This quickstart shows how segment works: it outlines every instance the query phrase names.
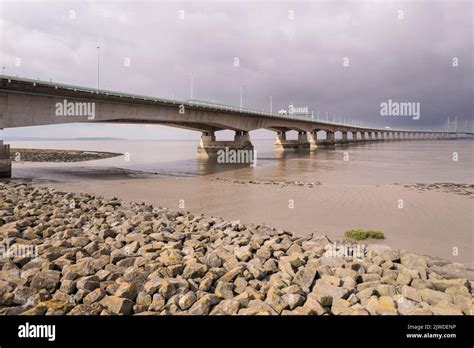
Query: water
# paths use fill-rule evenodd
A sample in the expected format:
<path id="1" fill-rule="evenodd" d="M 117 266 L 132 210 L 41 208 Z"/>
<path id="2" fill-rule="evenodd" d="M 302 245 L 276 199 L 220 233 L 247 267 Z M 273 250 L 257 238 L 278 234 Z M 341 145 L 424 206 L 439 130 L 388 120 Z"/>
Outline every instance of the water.
<path id="1" fill-rule="evenodd" d="M 321 149 L 316 153 L 290 153 L 278 154 L 273 149 L 274 140 L 252 140 L 257 153 L 257 168 L 252 168 L 248 165 L 219 164 L 214 160 L 197 159 L 196 154 L 197 141 L 84 141 L 77 141 L 10 141 L 11 148 L 43 148 L 119 152 L 127 155 L 118 157 L 81 163 L 56 164 L 44 163 L 13 163 L 13 173 L 14 177 L 30 177 L 64 180 L 72 176 L 82 176 L 87 177 L 92 168 L 105 175 L 117 168 L 129 171 L 137 171 L 165 175 L 192 176 L 204 176 L 212 174 L 231 177 L 236 179 L 317 182 L 336 184 L 386 184 L 399 183 L 403 184 L 443 182 L 462 183 L 474 183 L 474 140 L 441 141 L 384 142 L 337 148 L 335 151 Z"/>

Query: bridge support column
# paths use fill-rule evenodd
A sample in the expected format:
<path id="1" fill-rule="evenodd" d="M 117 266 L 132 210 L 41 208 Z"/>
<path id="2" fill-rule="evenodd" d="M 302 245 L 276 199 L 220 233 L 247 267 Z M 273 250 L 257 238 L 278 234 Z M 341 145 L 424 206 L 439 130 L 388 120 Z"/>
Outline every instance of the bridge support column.
<path id="1" fill-rule="evenodd" d="M 366 141 L 366 136 L 365 131 L 361 131 L 360 134 L 361 135 L 360 142 L 363 143 Z"/>
<path id="2" fill-rule="evenodd" d="M 342 132 L 342 136 L 341 145 L 349 145 L 348 137 L 348 133 L 349 132 L 346 131 Z"/>
<path id="3" fill-rule="evenodd" d="M 10 178 L 11 176 L 11 166 L 10 153 L 10 149 L 8 144 L 3 144 L 3 140 L 0 140 L 0 178 Z"/>
<path id="4" fill-rule="evenodd" d="M 298 131 L 298 140 L 286 140 L 286 132 L 277 132 L 277 139 L 274 145 L 274 149 L 279 151 L 298 150 L 310 149 L 310 143 L 308 140 L 307 133 L 303 131 Z"/>
<path id="5" fill-rule="evenodd" d="M 197 150 L 198 154 L 198 157 L 204 158 L 208 158 L 217 157 L 219 153 L 219 150 L 235 150 L 237 151 L 242 150 L 253 151 L 253 146 L 250 140 L 249 133 L 246 131 L 236 131 L 234 138 L 234 141 L 216 141 L 214 132 L 203 132 L 201 138 L 200 143 Z"/>
<path id="6" fill-rule="evenodd" d="M 358 132 L 352 131 L 350 132 L 352 136 L 351 137 L 351 141 L 350 139 L 349 143 L 357 143 L 357 133 Z"/>
<path id="7" fill-rule="evenodd" d="M 315 130 L 311 132 L 309 138 L 309 143 L 310 151 L 316 151 L 318 146 L 317 143 L 317 134 L 318 130 Z"/>
<path id="8" fill-rule="evenodd" d="M 333 150 L 335 149 L 335 133 L 332 131 L 326 131 L 326 139 L 324 143 L 325 148 Z"/>

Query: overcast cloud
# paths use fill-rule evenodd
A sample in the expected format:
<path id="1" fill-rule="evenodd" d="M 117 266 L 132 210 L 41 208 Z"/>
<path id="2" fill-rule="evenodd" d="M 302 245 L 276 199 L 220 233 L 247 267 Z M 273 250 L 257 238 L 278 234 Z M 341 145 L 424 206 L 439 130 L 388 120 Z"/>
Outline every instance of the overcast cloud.
<path id="1" fill-rule="evenodd" d="M 97 80 L 97 46 L 100 46 L 101 88 L 178 99 L 190 99 L 190 73 L 194 75 L 194 99 L 238 105 L 242 85 L 244 107 L 269 110 L 272 95 L 274 111 L 292 104 L 320 111 L 321 116 L 333 115 L 391 126 L 438 129 L 446 124 L 447 116 L 458 117 L 460 127 L 473 118 L 473 1 L 297 1 L 193 2 L 147 1 L 0 2 L 1 29 L 0 62 L 6 74 L 94 87 Z M 117 136 L 137 138 L 173 138 L 196 137 L 200 134 L 159 126 L 66 125 L 6 130 L 4 135 L 69 136 Z M 380 116 L 380 104 L 388 99 L 421 103 L 421 119 Z M 459 66 L 453 68 L 453 58 L 458 58 Z M 21 58 L 21 66 L 15 66 L 15 58 Z M 350 66 L 342 66 L 346 57 Z M 234 67 L 237 58 L 240 66 Z"/>

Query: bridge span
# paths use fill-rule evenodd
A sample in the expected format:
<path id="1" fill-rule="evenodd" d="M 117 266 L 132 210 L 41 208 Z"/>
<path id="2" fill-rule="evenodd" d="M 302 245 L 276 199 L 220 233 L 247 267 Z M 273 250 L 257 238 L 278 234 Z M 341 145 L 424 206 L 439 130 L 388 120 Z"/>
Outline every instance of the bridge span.
<path id="1" fill-rule="evenodd" d="M 193 100 L 181 101 L 113 91 L 0 75 L 0 129 L 19 127 L 82 122 L 144 124 L 157 124 L 194 130 L 202 133 L 198 149 L 198 156 L 209 157 L 215 156 L 218 150 L 227 147 L 235 149 L 254 149 L 248 132 L 259 129 L 267 129 L 276 132 L 275 150 L 280 151 L 306 149 L 313 152 L 318 148 L 333 149 L 337 146 L 345 146 L 377 141 L 421 140 L 434 139 L 451 139 L 454 132 L 423 130 L 391 129 L 363 126 L 354 122 L 334 122 L 316 119 L 310 115 L 279 114 L 257 111 L 244 108 Z M 11 163 L 9 159 L 9 146 L 0 139 L 0 176 L 11 176 Z M 221 130 L 233 130 L 235 134 L 233 141 L 217 141 L 214 133 Z M 290 130 L 298 131 L 298 140 L 287 140 L 286 133 Z M 318 139 L 318 131 L 324 131 L 326 135 L 324 139 Z M 341 140 L 335 137 L 336 132 L 341 132 Z"/>

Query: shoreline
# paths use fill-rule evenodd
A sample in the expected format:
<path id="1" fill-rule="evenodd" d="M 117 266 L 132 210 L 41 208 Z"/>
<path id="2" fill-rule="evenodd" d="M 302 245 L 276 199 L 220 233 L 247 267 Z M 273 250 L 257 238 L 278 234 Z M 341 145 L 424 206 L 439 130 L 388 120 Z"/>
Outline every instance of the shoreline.
<path id="1" fill-rule="evenodd" d="M 47 314 L 149 314 L 189 314 L 193 315 L 224 314 L 252 315 L 257 314 L 285 315 L 472 314 L 474 271 L 460 264 L 396 249 L 384 244 L 369 244 L 358 258 L 344 256 L 344 248 L 338 248 L 325 235 L 296 236 L 282 229 L 231 221 L 112 198 L 103 198 L 95 195 L 64 192 L 20 182 L 1 182 L 0 233 L 3 243 L 8 240 L 10 249 L 19 244 L 35 245 L 37 254 L 2 259 L 0 313 L 40 315 Z"/>

